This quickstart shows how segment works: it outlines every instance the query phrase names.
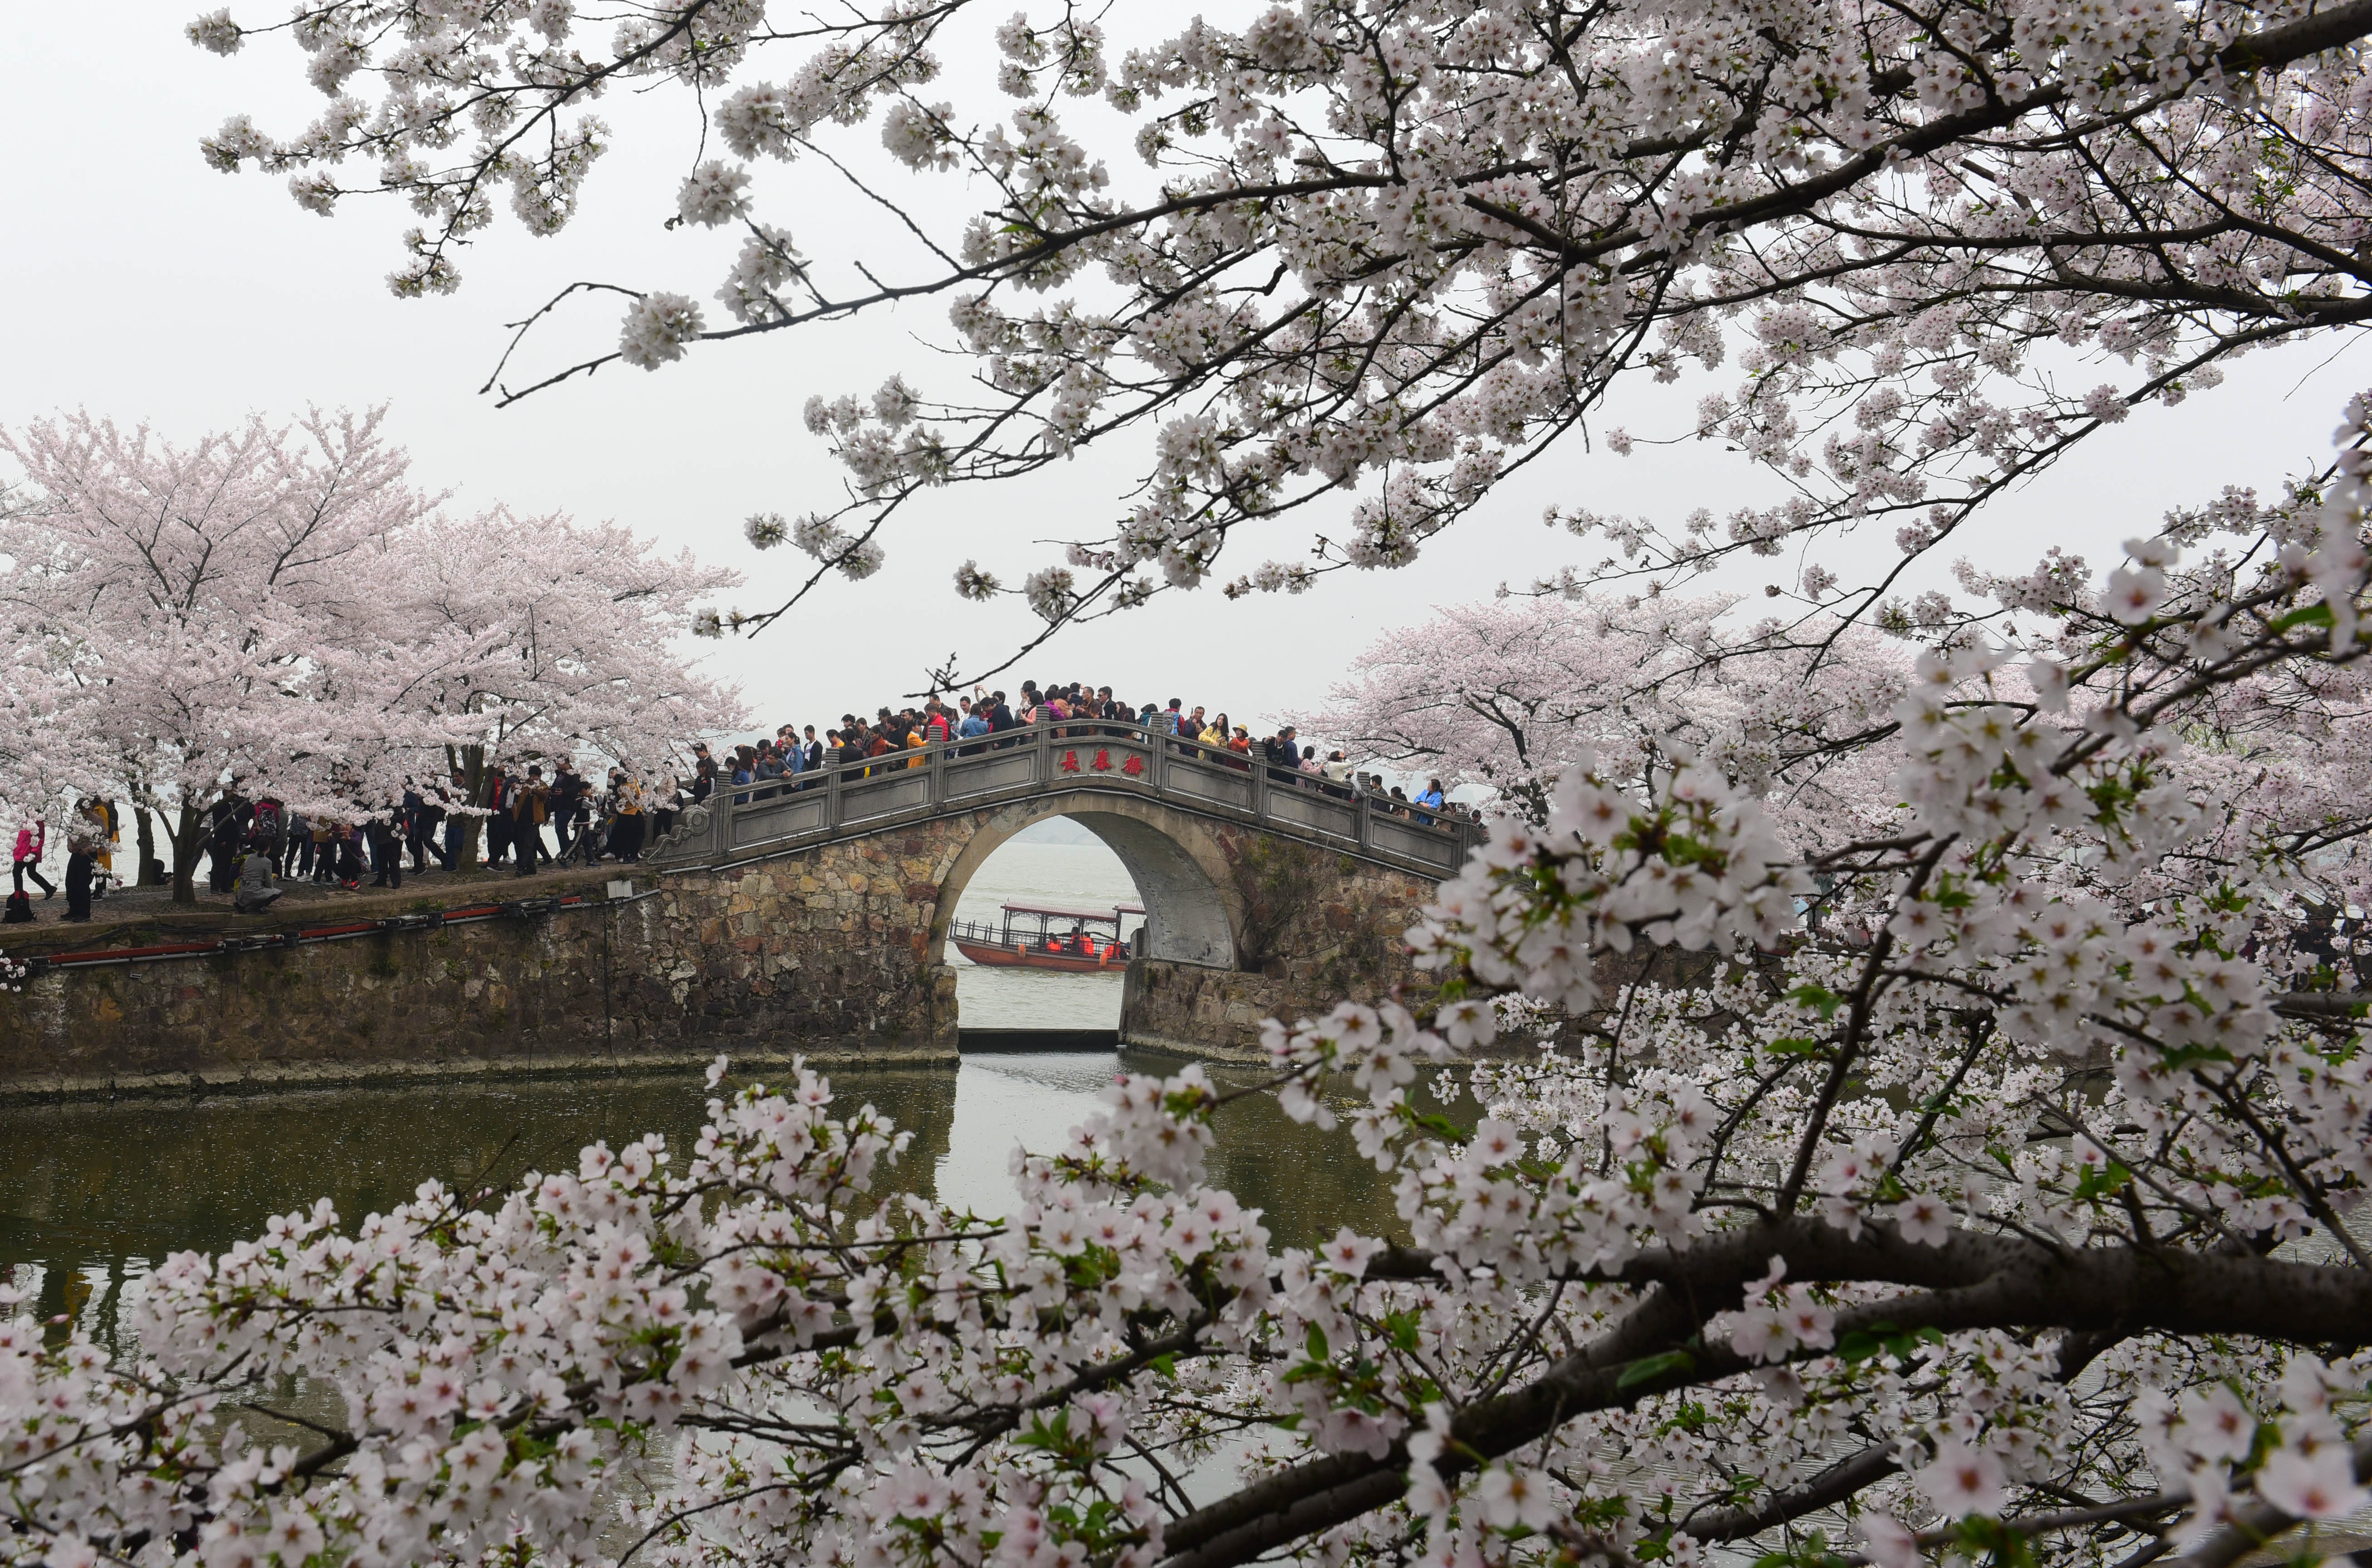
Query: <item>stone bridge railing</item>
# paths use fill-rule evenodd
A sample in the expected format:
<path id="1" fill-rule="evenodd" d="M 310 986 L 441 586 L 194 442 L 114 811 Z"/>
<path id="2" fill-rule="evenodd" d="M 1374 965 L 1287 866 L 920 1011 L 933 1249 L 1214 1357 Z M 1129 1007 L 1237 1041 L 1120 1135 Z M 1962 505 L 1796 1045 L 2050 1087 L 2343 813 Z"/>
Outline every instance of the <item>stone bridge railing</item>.
<path id="1" fill-rule="evenodd" d="M 664 867 L 720 867 L 947 816 L 1082 790 L 1135 796 L 1436 878 L 1454 877 L 1485 830 L 1471 821 L 1426 820 L 1420 810 L 1343 785 L 1113 720 L 1084 725 L 1036 726 L 745 786 L 723 785 L 706 803 L 693 807 L 653 856 Z"/>

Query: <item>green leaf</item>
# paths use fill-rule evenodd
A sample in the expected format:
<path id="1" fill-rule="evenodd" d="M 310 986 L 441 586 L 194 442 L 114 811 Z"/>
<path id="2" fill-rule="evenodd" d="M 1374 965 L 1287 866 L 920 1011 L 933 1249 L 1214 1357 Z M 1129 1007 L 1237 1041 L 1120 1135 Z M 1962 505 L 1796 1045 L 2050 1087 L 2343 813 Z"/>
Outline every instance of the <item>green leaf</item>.
<path id="1" fill-rule="evenodd" d="M 1835 1349 L 1838 1358 L 1848 1365 L 1855 1365 L 1873 1359 L 1885 1349 L 1884 1340 L 1878 1334 L 1865 1330 L 1853 1330 L 1839 1338 Z"/>
<path id="2" fill-rule="evenodd" d="M 1796 986 L 1787 993 L 1788 999 L 1816 1010 L 1824 1020 L 1833 1016 L 1836 1011 L 1843 1005 L 1843 999 L 1823 987 L 1816 984 L 1807 983 Z"/>
<path id="3" fill-rule="evenodd" d="M 1617 1390 L 1626 1390 L 1638 1385 L 1677 1374 L 1685 1374 L 1693 1370 L 1696 1364 L 1693 1356 L 1686 1351 L 1676 1350 L 1634 1361 L 1625 1365 L 1617 1376 L 1616 1384 Z"/>
<path id="4" fill-rule="evenodd" d="M 1305 1349 L 1308 1359 L 1313 1362 L 1324 1362 L 1331 1358 L 1331 1351 L 1327 1338 L 1320 1327 L 1313 1322 L 1308 1326 L 1305 1341 Z"/>
<path id="5" fill-rule="evenodd" d="M 2077 1201 L 2092 1201 L 2116 1193 L 2132 1181 L 2132 1172 L 2120 1163 L 2110 1160 L 2103 1167 L 2087 1167 L 2079 1180 L 2075 1194 Z"/>

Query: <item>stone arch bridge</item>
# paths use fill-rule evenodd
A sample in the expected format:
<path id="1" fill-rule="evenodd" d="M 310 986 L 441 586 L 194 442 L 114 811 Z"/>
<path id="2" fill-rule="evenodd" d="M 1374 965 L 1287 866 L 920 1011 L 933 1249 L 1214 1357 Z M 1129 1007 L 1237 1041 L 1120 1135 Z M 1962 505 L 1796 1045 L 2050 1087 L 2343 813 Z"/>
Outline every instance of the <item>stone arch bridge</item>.
<path id="1" fill-rule="evenodd" d="M 645 1044 L 729 1049 L 953 1049 L 959 1021 L 946 939 L 959 901 L 976 869 L 1017 831 L 1052 816 L 1071 817 L 1110 845 L 1132 875 L 1147 913 L 1128 972 L 1121 1034 L 1128 1043 L 1229 1054 L 1255 1049 L 1260 1017 L 1305 1014 L 1344 996 L 1375 997 L 1412 976 L 1401 937 L 1438 882 L 1455 873 L 1482 830 L 1395 814 L 1335 785 L 1124 725 L 1103 724 L 1058 734 L 1044 725 L 866 767 L 838 767 L 761 790 L 726 791 L 695 809 L 651 858 L 659 887 L 622 916 L 615 935 L 643 951 L 631 1011 Z"/>
<path id="2" fill-rule="evenodd" d="M 409 903 L 327 917 L 318 904 L 244 922 L 203 914 L 187 932 L 133 916 L 98 944 L 83 928 L 54 928 L 29 952 L 43 967 L 20 991 L 0 990 L 0 1099 L 471 1074 L 567 1072 L 685 1063 L 722 1051 L 760 1069 L 788 1056 L 919 1062 L 952 1057 L 960 1025 L 947 934 L 965 886 L 995 848 L 1035 820 L 1067 815 L 1110 843 L 1134 877 L 1149 918 L 1127 970 L 1121 1032 L 1129 1043 L 1227 1057 L 1256 1051 L 1260 1018 L 1312 1015 L 1345 996 L 1372 1000 L 1413 976 L 1401 938 L 1439 880 L 1456 871 L 1479 829 L 1397 815 L 1301 775 L 1120 726 L 1084 734 L 1035 729 L 735 793 L 692 810 L 642 866 L 569 872 L 516 885 L 529 896 L 493 905 L 480 882 L 452 909 Z"/>

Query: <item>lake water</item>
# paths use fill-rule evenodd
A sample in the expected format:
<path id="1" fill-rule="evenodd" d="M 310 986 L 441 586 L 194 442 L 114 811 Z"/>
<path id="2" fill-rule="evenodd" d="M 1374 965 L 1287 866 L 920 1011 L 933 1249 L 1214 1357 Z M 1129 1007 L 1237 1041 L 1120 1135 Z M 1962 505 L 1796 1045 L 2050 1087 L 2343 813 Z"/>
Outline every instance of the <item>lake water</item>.
<path id="1" fill-rule="evenodd" d="M 703 1121 L 706 1094 L 696 1074 L 394 1087 L 226 1098 L 0 1108 L 0 1274 L 34 1293 L 43 1317 L 70 1313 L 110 1339 L 125 1297 L 157 1261 L 181 1249 L 215 1250 L 260 1233 L 268 1218 L 329 1196 L 348 1224 L 401 1202 L 430 1176 L 458 1186 L 510 1185 L 528 1170 L 573 1167 L 578 1149 L 599 1139 L 615 1146 L 650 1131 L 688 1152 Z M 974 1056 L 938 1069 L 835 1067 L 828 1074 L 845 1107 L 869 1101 L 917 1134 L 913 1149 L 886 1183 L 992 1213 L 1011 1203 L 1007 1159 L 1016 1144 L 1057 1148 L 1120 1067 L 1174 1073 L 1175 1059 L 1107 1053 Z M 1211 1178 L 1265 1213 L 1277 1244 L 1314 1244 L 1340 1226 L 1398 1232 L 1387 1184 L 1341 1134 L 1292 1124 L 1265 1095 L 1225 1109 Z M 972 1028 L 1110 1028 L 1119 1017 L 1120 977 L 1037 974 L 970 966 L 959 958 L 961 1020 Z M 1134 892 L 1117 859 L 1099 845 L 1016 841 L 983 866 L 959 904 L 965 919 L 989 919 L 1007 898 L 1080 903 L 1131 900 Z M 1241 1073 L 1213 1072 L 1224 1083 L 1250 1082 Z"/>
<path id="2" fill-rule="evenodd" d="M 613 1146 L 657 1131 L 685 1158 L 704 1118 L 705 1089 L 692 1073 L 292 1093 L 184 1101 L 155 1100 L 0 1108 L 0 1274 L 35 1294 L 43 1318 L 68 1312 L 109 1338 L 125 1293 L 172 1251 L 219 1249 L 261 1233 L 268 1218 L 329 1196 L 347 1224 L 401 1202 L 427 1177 L 457 1186 L 512 1185 L 528 1170 L 574 1167 L 578 1149 L 599 1139 Z M 1120 1068 L 1175 1072 L 1174 1059 L 1104 1052 L 972 1056 L 943 1068 L 832 1067 L 827 1074 L 844 1108 L 869 1101 L 916 1134 L 913 1149 L 880 1183 L 996 1214 L 1013 1205 L 1007 1158 L 1017 1144 L 1052 1150 L 1094 1109 L 1096 1096 Z M 1342 1134 L 1293 1124 L 1264 1094 L 1223 1109 L 1211 1179 L 1262 1210 L 1278 1244 L 1319 1242 L 1344 1223 L 1365 1230 L 1399 1230 L 1385 1181 Z M 1222 1083 L 1247 1083 L 1244 1074 L 1214 1070 Z"/>

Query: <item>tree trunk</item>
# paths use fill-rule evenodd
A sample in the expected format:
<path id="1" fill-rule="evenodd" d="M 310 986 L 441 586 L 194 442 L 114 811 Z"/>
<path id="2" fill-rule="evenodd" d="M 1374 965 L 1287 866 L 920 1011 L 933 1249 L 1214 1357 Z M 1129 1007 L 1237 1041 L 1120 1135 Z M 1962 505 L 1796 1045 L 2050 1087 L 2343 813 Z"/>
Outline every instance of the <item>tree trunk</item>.
<path id="1" fill-rule="evenodd" d="M 172 901 L 177 904 L 195 904 L 194 871 L 205 823 L 205 814 L 184 801 L 173 834 L 175 860 L 171 874 Z"/>
<path id="2" fill-rule="evenodd" d="M 136 802 L 134 807 L 137 832 L 137 874 L 134 879 L 134 886 L 145 887 L 157 885 L 151 870 L 157 865 L 155 825 L 149 806 Z"/>
<path id="3" fill-rule="evenodd" d="M 451 774 L 459 780 L 464 789 L 458 805 L 482 806 L 485 784 L 486 749 L 481 745 L 448 749 Z M 456 871 L 472 871 L 477 869 L 485 818 L 481 815 L 454 813 L 461 825 L 461 839 L 455 861 Z"/>

